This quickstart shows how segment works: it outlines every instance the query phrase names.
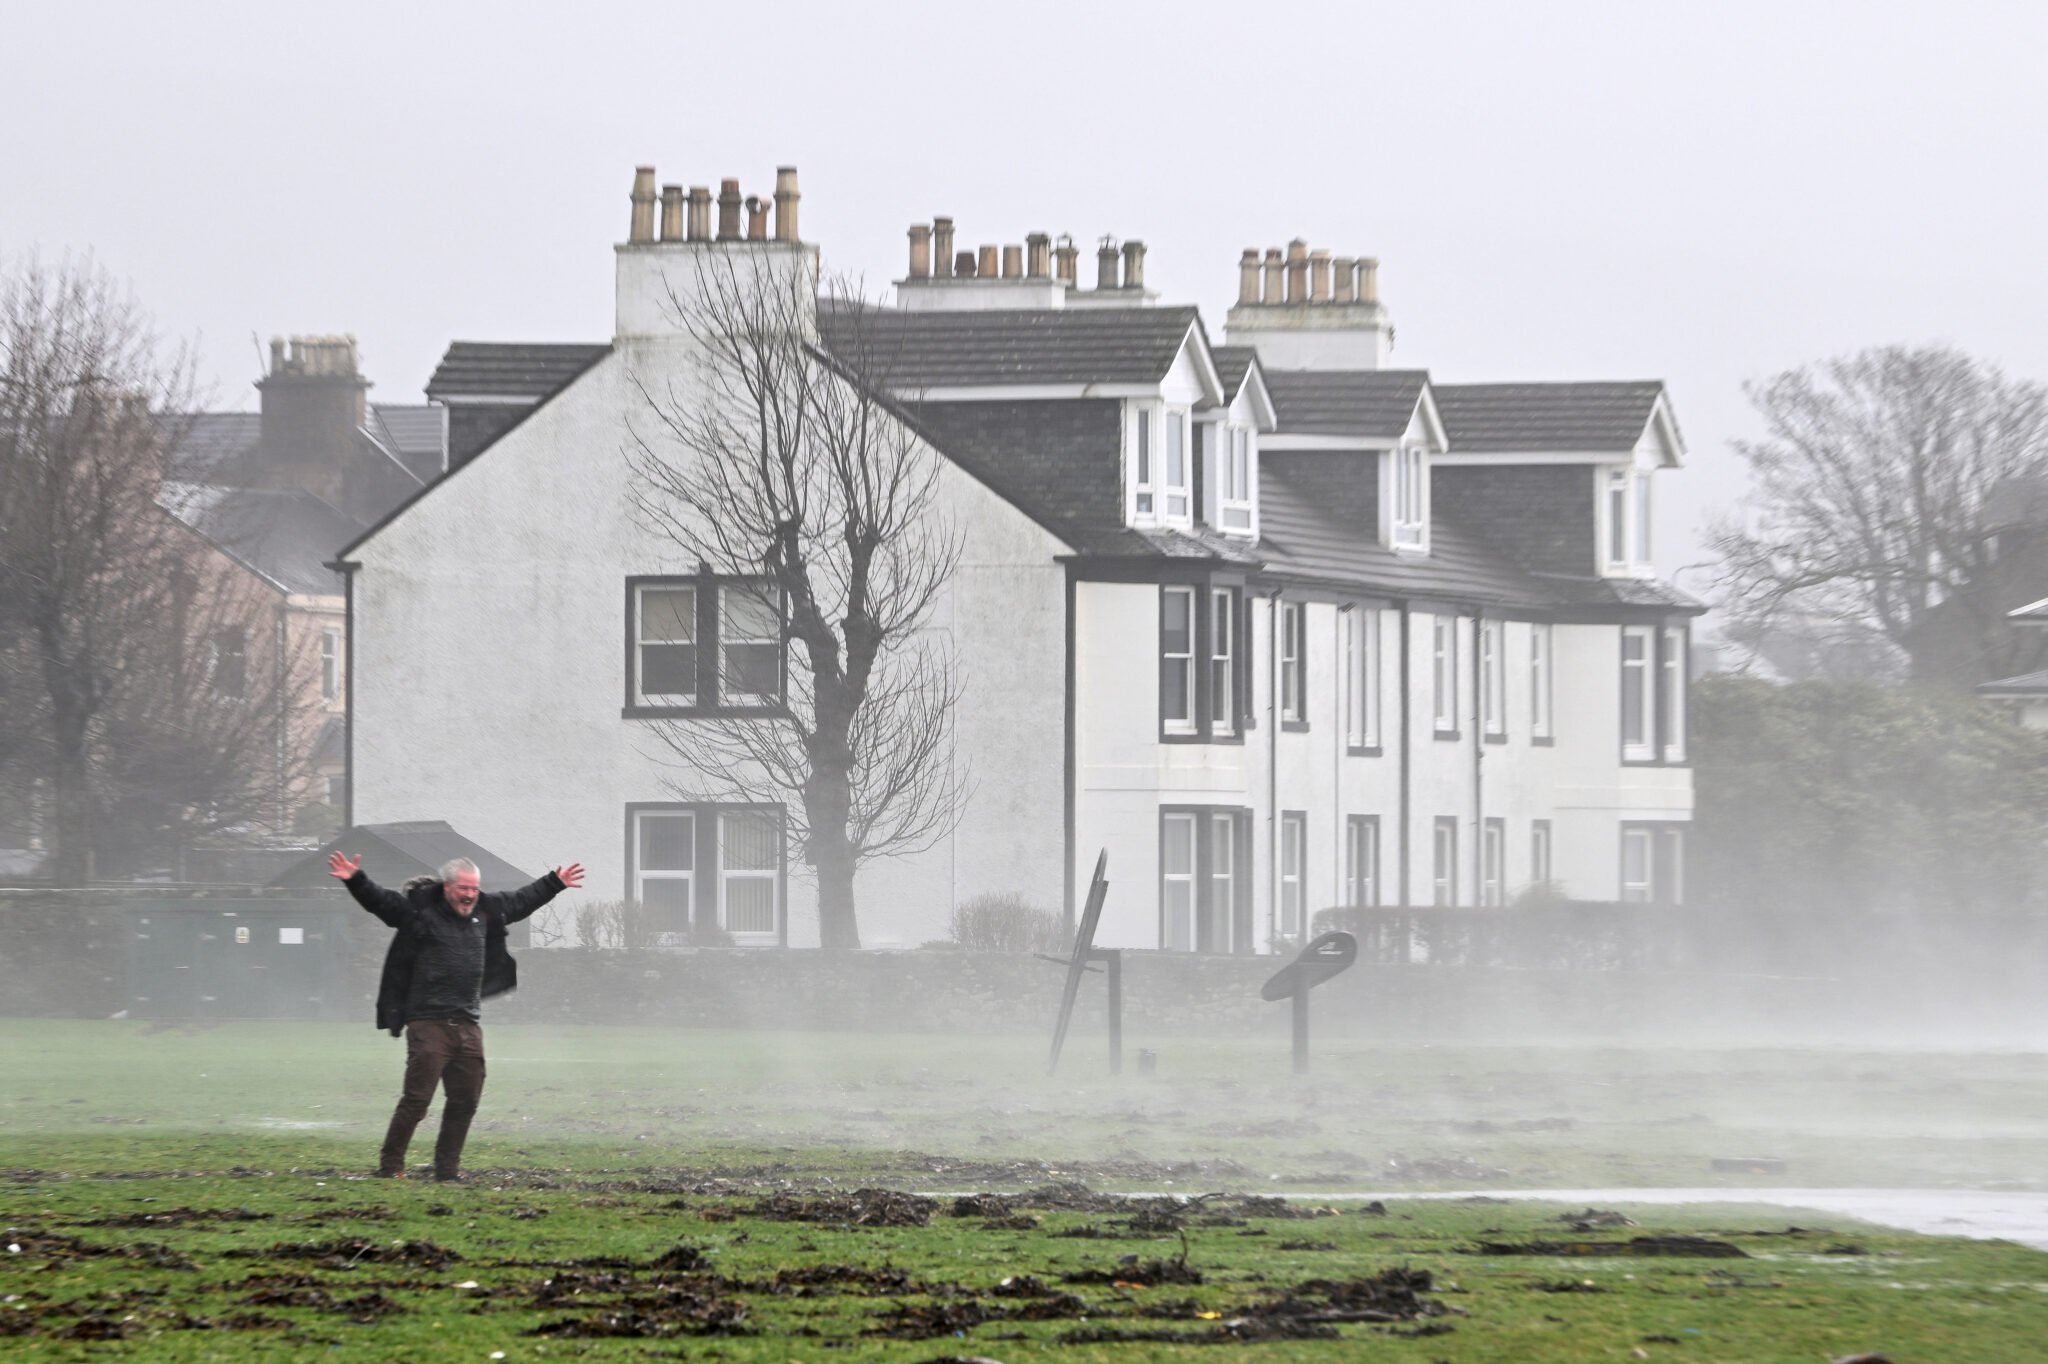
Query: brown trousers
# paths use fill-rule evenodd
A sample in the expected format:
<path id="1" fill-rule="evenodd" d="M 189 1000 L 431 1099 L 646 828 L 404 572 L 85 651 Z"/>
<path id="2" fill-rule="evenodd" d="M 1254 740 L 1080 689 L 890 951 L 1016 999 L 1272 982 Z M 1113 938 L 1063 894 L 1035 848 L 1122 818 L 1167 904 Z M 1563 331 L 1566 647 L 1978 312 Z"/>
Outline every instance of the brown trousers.
<path id="1" fill-rule="evenodd" d="M 435 1150 L 435 1177 L 448 1180 L 458 1176 L 467 1132 L 483 1091 L 486 1071 L 481 1024 L 459 1019 L 431 1019 L 410 1021 L 406 1026 L 407 1058 L 401 1096 L 393 1113 L 380 1155 L 379 1174 L 401 1175 L 414 1130 L 426 1114 L 438 1084 L 445 1092 L 445 1102 Z"/>

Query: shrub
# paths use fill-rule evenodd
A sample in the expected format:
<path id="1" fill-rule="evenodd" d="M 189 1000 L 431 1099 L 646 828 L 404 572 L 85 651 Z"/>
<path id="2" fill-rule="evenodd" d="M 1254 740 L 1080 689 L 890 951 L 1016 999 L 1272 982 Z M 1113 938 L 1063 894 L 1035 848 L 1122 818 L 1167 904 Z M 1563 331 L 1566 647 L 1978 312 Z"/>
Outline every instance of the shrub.
<path id="1" fill-rule="evenodd" d="M 1062 953 L 1068 949 L 1067 937 L 1060 914 L 1029 904 L 1021 895 L 1010 893 L 978 895 L 955 907 L 948 927 L 951 941 L 969 950 Z"/>

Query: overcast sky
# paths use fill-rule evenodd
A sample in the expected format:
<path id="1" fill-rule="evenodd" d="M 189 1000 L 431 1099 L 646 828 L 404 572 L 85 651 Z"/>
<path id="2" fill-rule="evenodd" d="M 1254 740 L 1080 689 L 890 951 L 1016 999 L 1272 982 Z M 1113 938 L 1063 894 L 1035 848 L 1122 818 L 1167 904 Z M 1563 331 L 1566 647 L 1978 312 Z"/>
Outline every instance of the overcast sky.
<path id="1" fill-rule="evenodd" d="M 166 333 L 197 338 L 214 408 L 253 408 L 261 336 L 353 332 L 379 401 L 413 402 L 450 339 L 603 340 L 611 334 L 611 245 L 625 236 L 633 166 L 655 164 L 662 183 L 711 184 L 728 175 L 765 196 L 778 163 L 800 167 L 803 235 L 873 292 L 903 273 L 907 224 L 950 213 L 963 246 L 1018 241 L 1029 231 L 1143 238 L 1149 282 L 1169 300 L 1199 303 L 1219 341 L 1241 250 L 1303 238 L 1336 254 L 1375 254 L 1399 342 L 1393 361 L 1453 381 L 1664 378 L 1690 448 L 1690 468 L 1660 491 L 1658 558 L 1668 573 L 1695 559 L 1697 527 L 1744 486 L 1728 441 L 1750 429 L 1743 381 L 1867 345 L 1947 341 L 2034 379 L 2048 379 L 2046 6 L 2036 3 L 1417 3 L 1076 5 L 692 4 L 64 4 L 0 0 L 0 257 L 88 252 L 132 286 Z"/>

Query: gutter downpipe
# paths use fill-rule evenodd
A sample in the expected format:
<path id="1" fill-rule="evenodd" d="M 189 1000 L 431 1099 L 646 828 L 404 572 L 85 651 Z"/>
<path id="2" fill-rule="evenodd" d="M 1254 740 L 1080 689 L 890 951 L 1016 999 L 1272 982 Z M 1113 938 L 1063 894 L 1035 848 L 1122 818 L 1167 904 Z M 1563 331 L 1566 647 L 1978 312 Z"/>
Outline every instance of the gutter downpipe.
<path id="1" fill-rule="evenodd" d="M 1399 725 L 1400 741 L 1398 831 L 1399 903 L 1404 910 L 1413 907 L 1410 895 L 1411 850 L 1411 802 L 1412 760 L 1411 703 L 1412 679 L 1410 675 L 1412 619 L 1411 605 L 1405 600 L 1400 605 L 1400 704 Z"/>
<path id="2" fill-rule="evenodd" d="M 359 563 L 351 561 L 337 561 L 326 566 L 341 572 L 344 582 L 343 695 L 344 766 L 342 826 L 344 832 L 355 827 L 354 808 L 355 767 L 354 762 L 354 662 L 356 635 L 354 585 Z"/>
<path id="3" fill-rule="evenodd" d="M 1272 950 L 1277 933 L 1281 870 L 1279 845 L 1277 755 L 1280 730 L 1278 701 L 1280 689 L 1281 640 L 1279 618 L 1281 590 L 1277 585 L 1268 595 L 1269 617 L 1268 798 L 1269 886 L 1268 949 Z"/>
<path id="4" fill-rule="evenodd" d="M 1482 905 L 1484 892 L 1485 824 L 1483 813 L 1483 766 L 1485 741 L 1483 630 L 1485 621 L 1475 608 L 1472 652 L 1475 682 L 1473 689 L 1473 747 L 1474 876 L 1472 880 L 1474 908 Z M 1505 633 L 1503 629 L 1500 644 L 1504 649 Z M 1497 703 L 1504 703 L 1504 698 L 1495 698 Z"/>

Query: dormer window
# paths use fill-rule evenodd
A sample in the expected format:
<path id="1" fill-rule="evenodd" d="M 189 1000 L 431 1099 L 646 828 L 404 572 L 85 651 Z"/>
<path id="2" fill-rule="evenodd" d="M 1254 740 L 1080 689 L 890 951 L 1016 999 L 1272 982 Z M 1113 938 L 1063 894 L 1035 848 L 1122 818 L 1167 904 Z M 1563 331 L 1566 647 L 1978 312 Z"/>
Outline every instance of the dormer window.
<path id="1" fill-rule="evenodd" d="M 1391 452 L 1390 542 L 1396 549 L 1427 549 L 1428 495 L 1428 473 L 1425 453 L 1420 445 L 1402 445 Z"/>
<path id="2" fill-rule="evenodd" d="M 1157 492 L 1152 439 L 1153 413 L 1147 408 L 1136 411 L 1135 430 L 1134 477 L 1134 514 L 1137 521 L 1148 521 L 1155 516 Z"/>
<path id="3" fill-rule="evenodd" d="M 1252 504 L 1251 431 L 1242 425 L 1232 424 L 1221 429 L 1220 467 L 1218 471 L 1218 491 L 1219 525 L 1224 531 L 1250 533 L 1253 528 Z"/>
<path id="4" fill-rule="evenodd" d="M 1169 408 L 1164 414 L 1165 434 L 1165 454 L 1163 476 L 1164 521 L 1185 524 L 1191 521 L 1191 491 L 1190 462 L 1188 458 L 1187 413 Z"/>
<path id="5" fill-rule="evenodd" d="M 1605 562 L 1608 572 L 1624 572 L 1647 568 L 1651 558 L 1651 484 L 1649 471 L 1624 466 L 1609 469 L 1604 476 L 1603 506 Z"/>
<path id="6" fill-rule="evenodd" d="M 1194 518 L 1193 444 L 1188 430 L 1189 412 L 1185 407 L 1132 404 L 1129 439 L 1131 481 L 1129 523 L 1135 526 L 1192 526 Z"/>

